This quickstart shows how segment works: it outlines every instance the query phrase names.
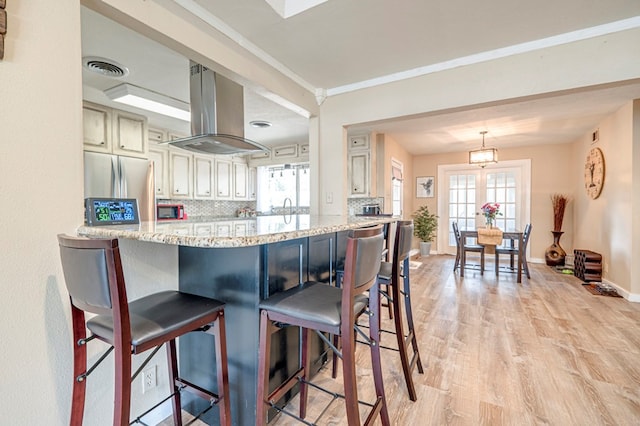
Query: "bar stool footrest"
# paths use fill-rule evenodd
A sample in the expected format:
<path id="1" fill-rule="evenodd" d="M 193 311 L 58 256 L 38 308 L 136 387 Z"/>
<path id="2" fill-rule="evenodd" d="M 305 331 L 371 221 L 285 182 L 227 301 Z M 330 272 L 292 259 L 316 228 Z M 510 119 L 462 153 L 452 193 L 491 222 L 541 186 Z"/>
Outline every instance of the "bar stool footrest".
<path id="1" fill-rule="evenodd" d="M 210 391 L 196 385 L 188 381 L 181 378 L 175 378 L 175 384 L 180 387 L 181 391 L 183 389 L 188 391 L 198 396 L 203 399 L 210 401 L 214 405 L 220 401 L 220 397 L 216 394 Z"/>

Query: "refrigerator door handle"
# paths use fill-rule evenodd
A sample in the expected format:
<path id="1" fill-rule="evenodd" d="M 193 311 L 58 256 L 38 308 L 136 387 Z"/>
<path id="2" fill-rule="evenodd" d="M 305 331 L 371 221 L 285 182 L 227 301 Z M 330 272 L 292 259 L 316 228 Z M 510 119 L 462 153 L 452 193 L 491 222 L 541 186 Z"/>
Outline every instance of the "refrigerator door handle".
<path id="1" fill-rule="evenodd" d="M 123 198 L 122 194 L 121 171 L 120 167 L 120 163 L 117 156 L 111 156 L 111 164 L 112 186 L 112 196 L 116 198 Z"/>

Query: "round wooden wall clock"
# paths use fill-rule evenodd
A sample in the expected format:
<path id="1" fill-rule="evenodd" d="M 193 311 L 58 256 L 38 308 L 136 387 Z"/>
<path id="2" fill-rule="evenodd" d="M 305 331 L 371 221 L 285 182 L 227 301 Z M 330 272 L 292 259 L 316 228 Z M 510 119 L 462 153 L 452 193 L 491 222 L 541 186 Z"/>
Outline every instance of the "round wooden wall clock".
<path id="1" fill-rule="evenodd" d="M 585 165 L 584 179 L 586 192 L 593 199 L 598 198 L 602 190 L 605 174 L 605 165 L 602 151 L 598 148 L 592 148 L 589 152 L 586 158 Z"/>

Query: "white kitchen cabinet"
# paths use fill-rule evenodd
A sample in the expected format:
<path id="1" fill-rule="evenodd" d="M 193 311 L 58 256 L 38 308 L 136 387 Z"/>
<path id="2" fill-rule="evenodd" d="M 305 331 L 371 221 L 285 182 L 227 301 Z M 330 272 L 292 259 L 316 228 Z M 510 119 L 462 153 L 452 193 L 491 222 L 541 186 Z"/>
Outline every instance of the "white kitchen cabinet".
<path id="1" fill-rule="evenodd" d="M 237 237 L 242 237 L 247 235 L 247 222 L 243 221 L 235 221 L 234 224 L 234 236 Z"/>
<path id="2" fill-rule="evenodd" d="M 109 153 L 131 157 L 147 158 L 148 152 L 148 127 L 147 118 L 143 116 L 84 101 L 83 106 L 83 146 L 86 151 Z"/>
<path id="3" fill-rule="evenodd" d="M 369 190 L 370 174 L 369 172 L 370 156 L 369 152 L 348 153 L 349 185 L 350 196 L 355 197 L 365 197 L 369 195 Z"/>
<path id="4" fill-rule="evenodd" d="M 215 158 L 215 177 L 216 199 L 232 199 L 232 161 L 225 158 Z"/>
<path id="5" fill-rule="evenodd" d="M 103 106 L 87 102 L 83 103 L 83 139 L 84 149 L 88 151 L 111 153 L 111 134 L 112 130 L 111 117 L 111 109 Z"/>
<path id="6" fill-rule="evenodd" d="M 354 198 L 360 197 L 364 198 L 377 196 L 376 189 L 376 183 L 374 179 L 376 171 L 375 162 L 375 144 L 370 143 L 369 135 L 348 136 L 348 175 L 349 197 Z"/>
<path id="7" fill-rule="evenodd" d="M 112 114 L 113 126 L 113 154 L 135 157 L 142 157 L 146 159 L 148 150 L 148 130 L 146 117 L 131 113 L 114 109 Z"/>
<path id="8" fill-rule="evenodd" d="M 179 149 L 170 149 L 169 154 L 169 161 L 171 198 L 191 198 L 193 193 L 192 188 L 192 162 L 193 156 L 186 151 Z"/>
<path id="9" fill-rule="evenodd" d="M 215 222 L 215 236 L 220 237 L 227 237 L 231 236 L 231 232 L 233 223 L 232 221 L 223 221 L 219 222 Z"/>
<path id="10" fill-rule="evenodd" d="M 214 170 L 214 160 L 212 156 L 198 155 L 193 155 L 194 171 L 194 199 L 213 199 Z"/>
<path id="11" fill-rule="evenodd" d="M 367 150 L 370 148 L 369 139 L 369 135 L 355 135 L 353 136 L 349 136 L 348 139 L 349 146 L 349 150 Z"/>
<path id="12" fill-rule="evenodd" d="M 159 144 L 166 141 L 167 139 L 166 133 L 162 130 L 150 128 L 148 130 L 148 139 L 150 144 L 149 146 L 151 147 L 155 144 Z"/>
<path id="13" fill-rule="evenodd" d="M 257 167 L 248 167 L 248 181 L 247 185 L 248 189 L 247 194 L 249 200 L 255 201 L 257 198 Z"/>
<path id="14" fill-rule="evenodd" d="M 149 160 L 153 161 L 154 163 L 155 192 L 156 198 L 169 198 L 169 189 L 168 157 L 169 153 L 168 148 L 151 145 L 149 148 L 148 156 Z"/>
<path id="15" fill-rule="evenodd" d="M 274 159 L 278 159 L 293 158 L 297 157 L 298 153 L 297 148 L 299 147 L 295 144 L 291 145 L 287 145 L 283 146 L 275 147 L 272 152 L 272 156 Z"/>
<path id="16" fill-rule="evenodd" d="M 233 162 L 233 186 L 234 190 L 233 194 L 233 198 L 237 200 L 245 200 L 249 197 L 247 196 L 248 184 L 248 168 L 247 163 Z"/>

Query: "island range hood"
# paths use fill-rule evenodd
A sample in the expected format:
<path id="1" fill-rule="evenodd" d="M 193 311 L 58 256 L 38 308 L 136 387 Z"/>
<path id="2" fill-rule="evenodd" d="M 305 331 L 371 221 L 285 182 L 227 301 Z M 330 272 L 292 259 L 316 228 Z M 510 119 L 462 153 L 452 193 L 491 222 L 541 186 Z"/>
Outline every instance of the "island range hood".
<path id="1" fill-rule="evenodd" d="M 243 87 L 236 83 L 216 73 L 200 64 L 190 61 L 190 92 L 191 136 L 166 142 L 171 145 L 198 153 L 217 154 L 243 154 L 270 150 L 268 148 L 256 142 L 244 138 L 244 116 Z"/>

